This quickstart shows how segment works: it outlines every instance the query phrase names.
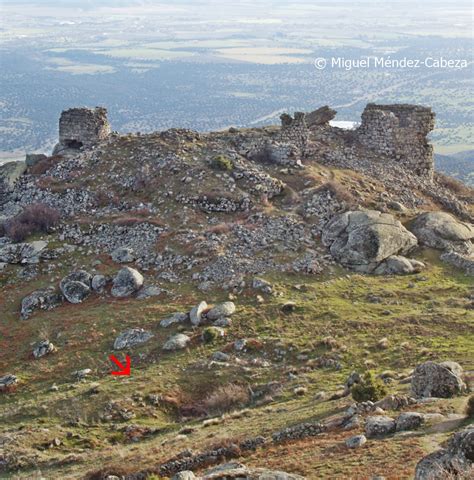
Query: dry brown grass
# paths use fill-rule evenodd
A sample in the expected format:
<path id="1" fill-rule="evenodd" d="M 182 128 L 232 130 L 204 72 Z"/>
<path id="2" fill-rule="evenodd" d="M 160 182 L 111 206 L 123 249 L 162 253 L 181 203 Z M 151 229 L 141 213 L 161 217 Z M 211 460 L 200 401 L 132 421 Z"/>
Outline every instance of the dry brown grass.
<path id="1" fill-rule="evenodd" d="M 219 387 L 206 397 L 203 402 L 203 407 L 210 413 L 224 413 L 236 408 L 240 408 L 248 404 L 250 400 L 250 393 L 248 387 L 239 384 L 231 383 Z"/>
<path id="2" fill-rule="evenodd" d="M 435 172 L 434 178 L 438 184 L 455 194 L 470 199 L 472 204 L 474 195 L 474 190 L 458 180 L 445 174 L 439 172 Z"/>
<path id="3" fill-rule="evenodd" d="M 48 157 L 40 161 L 28 169 L 28 172 L 33 175 L 44 175 L 47 171 L 58 163 L 64 159 L 61 155 L 56 155 L 54 156 Z"/>
<path id="4" fill-rule="evenodd" d="M 345 202 L 349 206 L 356 204 L 356 200 L 352 193 L 340 183 L 336 181 L 327 182 L 317 189 L 317 192 L 322 192 L 329 191 L 334 198 L 341 202 Z"/>

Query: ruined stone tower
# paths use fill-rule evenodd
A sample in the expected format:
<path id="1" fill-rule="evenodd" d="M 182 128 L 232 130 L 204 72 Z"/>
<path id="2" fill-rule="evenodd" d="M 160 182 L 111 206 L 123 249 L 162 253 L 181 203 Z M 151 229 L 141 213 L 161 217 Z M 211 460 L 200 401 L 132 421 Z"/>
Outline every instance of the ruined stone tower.
<path id="1" fill-rule="evenodd" d="M 110 126 L 107 117 L 107 109 L 100 107 L 94 108 L 73 108 L 62 112 L 59 123 L 59 143 L 55 148 L 55 153 L 68 149 L 73 149 L 88 148 L 107 138 L 110 133 Z"/>
<path id="2" fill-rule="evenodd" d="M 433 146 L 428 143 L 427 135 L 434 127 L 434 121 L 435 115 L 430 108 L 416 105 L 401 104 L 385 105 L 379 105 L 371 103 L 367 105 L 362 115 L 362 122 L 357 131 L 358 140 L 367 147 L 400 163 L 417 174 L 432 178 L 434 168 Z"/>

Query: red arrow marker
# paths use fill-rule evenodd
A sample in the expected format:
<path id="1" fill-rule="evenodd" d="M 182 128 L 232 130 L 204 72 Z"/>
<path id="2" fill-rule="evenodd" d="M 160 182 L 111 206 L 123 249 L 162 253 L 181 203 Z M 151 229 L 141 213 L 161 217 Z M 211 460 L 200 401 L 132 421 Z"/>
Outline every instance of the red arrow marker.
<path id="1" fill-rule="evenodd" d="M 131 370 L 131 360 L 129 356 L 130 355 L 126 355 L 126 366 L 123 365 L 115 356 L 116 355 L 110 355 L 109 359 L 116 364 L 119 369 L 118 371 L 112 371 L 111 373 L 112 375 L 125 376 L 130 376 Z"/>

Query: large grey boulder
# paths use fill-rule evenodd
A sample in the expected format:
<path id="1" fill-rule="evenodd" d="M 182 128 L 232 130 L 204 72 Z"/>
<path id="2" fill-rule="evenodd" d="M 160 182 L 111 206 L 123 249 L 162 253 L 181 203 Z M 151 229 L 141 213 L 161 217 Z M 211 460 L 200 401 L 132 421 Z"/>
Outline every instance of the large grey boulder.
<path id="1" fill-rule="evenodd" d="M 428 455 L 418 462 L 415 471 L 414 480 L 443 480 L 449 478 L 455 478 L 464 479 L 472 478 L 474 457 L 474 425 L 470 425 L 464 429 L 455 433 L 448 442 L 447 448 L 436 451 Z"/>
<path id="2" fill-rule="evenodd" d="M 91 284 L 91 289 L 97 292 L 103 292 L 105 288 L 107 285 L 107 277 L 101 274 L 97 274 L 92 277 Z"/>
<path id="3" fill-rule="evenodd" d="M 20 178 L 25 172 L 27 168 L 26 163 L 22 161 L 13 161 L 15 162 L 10 162 L 0 165 L 0 191 L 8 191 L 12 189 Z"/>
<path id="4" fill-rule="evenodd" d="M 418 398 L 427 397 L 433 397 L 450 398 L 463 392 L 466 388 L 463 379 L 463 371 L 461 366 L 455 362 L 448 362 L 436 363 L 432 361 L 428 361 L 416 367 L 412 376 L 411 384 L 411 388 L 413 396 Z"/>
<path id="5" fill-rule="evenodd" d="M 416 217 L 409 229 L 416 235 L 420 244 L 437 249 L 448 250 L 454 250 L 469 254 L 472 250 L 472 244 L 471 242 L 474 238 L 474 226 L 469 223 L 462 223 L 450 214 L 443 212 L 426 212 Z"/>
<path id="6" fill-rule="evenodd" d="M 153 338 L 153 334 L 141 328 L 134 328 L 125 331 L 121 333 L 116 339 L 114 343 L 114 349 L 118 350 L 132 347 L 136 345 L 144 343 Z"/>
<path id="7" fill-rule="evenodd" d="M 50 310 L 62 304 L 64 299 L 62 295 L 51 288 L 52 289 L 41 289 L 33 292 L 24 298 L 21 303 L 21 310 L 20 315 L 21 319 L 25 320 L 29 318 L 35 310 Z"/>
<path id="8" fill-rule="evenodd" d="M 377 415 L 368 417 L 366 421 L 365 430 L 366 436 L 369 438 L 386 435 L 395 432 L 396 428 L 396 424 L 394 419 L 390 417 L 381 415 Z"/>
<path id="9" fill-rule="evenodd" d="M 11 264 L 35 264 L 39 262 L 41 253 L 47 248 L 47 242 L 38 240 L 28 243 L 7 244 L 0 248 L 0 262 L 3 262 Z"/>
<path id="10" fill-rule="evenodd" d="M 183 334 L 180 333 L 172 336 L 166 341 L 162 348 L 166 351 L 173 351 L 182 349 L 186 348 L 187 344 L 189 343 L 191 339 L 187 335 Z"/>
<path id="11" fill-rule="evenodd" d="M 393 256 L 407 255 L 417 244 L 417 238 L 391 215 L 375 211 L 369 210 L 367 211 L 349 211 L 335 217 L 328 222 L 322 236 L 322 241 L 329 249 L 333 257 L 345 267 L 364 273 L 373 273 L 385 261 Z"/>
<path id="12" fill-rule="evenodd" d="M 403 256 L 396 255 L 392 255 L 386 259 L 375 269 L 373 273 L 377 275 L 396 275 L 417 273 L 424 269 L 425 265 L 421 262 L 416 260 L 407 258 Z"/>
<path id="13" fill-rule="evenodd" d="M 79 304 L 89 296 L 91 292 L 92 279 L 93 277 L 86 271 L 82 270 L 78 270 L 72 272 L 62 279 L 60 283 L 60 290 L 68 302 L 75 304 Z"/>
<path id="14" fill-rule="evenodd" d="M 122 298 L 127 297 L 138 291 L 143 285 L 144 279 L 140 272 L 135 269 L 128 267 L 123 267 L 119 272 L 113 279 L 113 286 L 111 292 L 114 297 Z"/>
<path id="15" fill-rule="evenodd" d="M 218 304 L 212 308 L 207 312 L 207 318 L 212 321 L 217 320 L 223 317 L 228 317 L 234 314 L 236 310 L 236 307 L 234 303 L 230 301 L 224 303 Z"/>

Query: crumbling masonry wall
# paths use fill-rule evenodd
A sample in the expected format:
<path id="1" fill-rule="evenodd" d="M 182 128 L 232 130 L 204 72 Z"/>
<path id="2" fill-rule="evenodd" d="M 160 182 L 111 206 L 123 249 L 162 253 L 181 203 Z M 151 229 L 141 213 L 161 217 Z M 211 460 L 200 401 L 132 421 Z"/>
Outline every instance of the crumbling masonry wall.
<path id="1" fill-rule="evenodd" d="M 403 164 L 407 168 L 420 175 L 432 177 L 434 169 L 433 147 L 428 143 L 427 135 L 434 127 L 435 115 L 430 108 L 421 106 L 404 104 L 384 105 L 371 104 L 367 105 L 362 115 L 362 122 L 355 134 L 360 143 L 372 150 Z"/>
<path id="2" fill-rule="evenodd" d="M 59 124 L 59 143 L 64 148 L 79 148 L 83 147 L 88 148 L 107 138 L 110 134 L 110 126 L 107 117 L 107 109 L 100 107 L 94 108 L 73 108 L 62 112 Z"/>

